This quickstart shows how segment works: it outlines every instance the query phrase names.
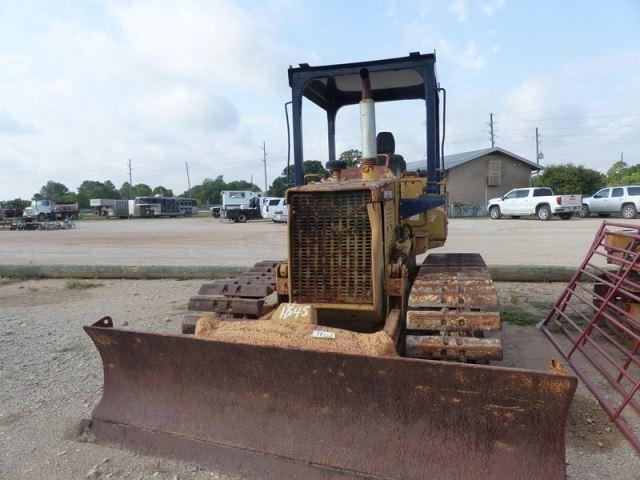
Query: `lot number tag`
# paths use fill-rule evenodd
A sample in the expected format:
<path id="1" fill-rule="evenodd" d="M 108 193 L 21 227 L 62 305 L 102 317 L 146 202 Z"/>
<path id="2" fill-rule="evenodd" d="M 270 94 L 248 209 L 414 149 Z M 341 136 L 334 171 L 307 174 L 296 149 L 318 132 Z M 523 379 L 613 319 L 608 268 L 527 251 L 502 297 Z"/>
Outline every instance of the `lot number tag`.
<path id="1" fill-rule="evenodd" d="M 334 332 L 330 332 L 319 330 L 314 330 L 312 333 L 312 337 L 316 338 L 320 338 L 335 339 L 336 337 L 335 333 Z"/>
<path id="2" fill-rule="evenodd" d="M 310 314 L 310 305 L 285 304 L 283 309 L 281 313 L 281 318 L 283 319 L 296 318 L 294 319 L 307 318 Z"/>

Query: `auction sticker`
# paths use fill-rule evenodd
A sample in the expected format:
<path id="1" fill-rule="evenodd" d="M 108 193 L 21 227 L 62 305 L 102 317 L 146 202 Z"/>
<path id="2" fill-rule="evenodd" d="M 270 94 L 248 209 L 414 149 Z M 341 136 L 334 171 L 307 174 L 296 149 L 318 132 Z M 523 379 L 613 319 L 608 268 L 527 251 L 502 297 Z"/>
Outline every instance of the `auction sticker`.
<path id="1" fill-rule="evenodd" d="M 334 332 L 330 332 L 319 330 L 314 330 L 312 333 L 312 337 L 316 338 L 320 338 L 335 339 L 336 337 L 335 333 Z"/>

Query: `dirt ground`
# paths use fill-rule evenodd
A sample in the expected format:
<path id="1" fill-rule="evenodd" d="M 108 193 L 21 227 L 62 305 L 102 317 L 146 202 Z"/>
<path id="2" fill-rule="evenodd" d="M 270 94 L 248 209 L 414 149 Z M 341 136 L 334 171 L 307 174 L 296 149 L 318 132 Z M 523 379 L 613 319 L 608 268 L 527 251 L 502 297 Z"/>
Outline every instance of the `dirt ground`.
<path id="1" fill-rule="evenodd" d="M 0 478 L 12 479 L 117 479 L 209 479 L 228 478 L 192 465 L 140 455 L 110 447 L 76 441 L 77 421 L 88 416 L 101 395 L 102 370 L 99 355 L 81 327 L 107 314 L 112 315 L 117 326 L 126 325 L 133 328 L 177 332 L 187 299 L 199 287 L 200 281 L 93 281 L 94 288 L 69 288 L 64 280 L 5 282 L 0 281 L 0 452 Z M 570 479 L 637 479 L 640 468 L 640 457 L 614 426 L 589 392 L 581 384 L 572 405 L 567 426 L 567 468 Z M 552 347 L 540 332 L 532 326 L 517 326 L 513 324 L 530 325 L 541 318 L 563 288 L 561 284 L 517 284 L 497 283 L 505 319 L 513 323 L 504 326 L 505 364 L 547 370 L 551 357 L 556 355 Z"/>
<path id="2" fill-rule="evenodd" d="M 278 259 L 286 257 L 286 225 L 265 221 L 254 221 L 243 224 L 224 222 L 207 217 L 192 218 L 78 221 L 76 230 L 46 231 L 0 231 L 0 264 L 98 264 L 121 265 L 192 265 L 249 266 L 262 259 Z M 533 219 L 503 219 L 497 221 L 486 219 L 450 219 L 448 242 L 439 252 L 480 252 L 488 264 L 501 265 L 550 265 L 577 266 L 585 254 L 601 221 L 596 218 L 564 221 L 556 219 L 546 222 Z"/>

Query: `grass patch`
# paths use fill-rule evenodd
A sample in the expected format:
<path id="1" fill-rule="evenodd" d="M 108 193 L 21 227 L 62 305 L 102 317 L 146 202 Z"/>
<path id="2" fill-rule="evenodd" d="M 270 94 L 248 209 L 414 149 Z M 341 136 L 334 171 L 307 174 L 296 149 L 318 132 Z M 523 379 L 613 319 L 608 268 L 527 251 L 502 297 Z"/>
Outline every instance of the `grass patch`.
<path id="1" fill-rule="evenodd" d="M 501 318 L 503 322 L 519 326 L 532 326 L 537 324 L 542 319 L 542 315 L 537 315 L 521 309 L 512 307 L 505 307 L 500 309 Z"/>
<path id="2" fill-rule="evenodd" d="M 527 300 L 527 303 L 533 307 L 538 308 L 536 309 L 544 310 L 545 312 L 551 309 L 551 308 L 554 304 L 554 302 L 550 301 Z"/>
<path id="3" fill-rule="evenodd" d="M 74 289 L 82 290 L 99 287 L 103 284 L 72 278 L 66 278 L 65 281 L 65 287 L 68 289 L 76 290 Z"/>
<path id="4" fill-rule="evenodd" d="M 0 277 L 0 286 L 9 285 L 23 281 L 25 281 L 23 279 L 6 277 Z"/>

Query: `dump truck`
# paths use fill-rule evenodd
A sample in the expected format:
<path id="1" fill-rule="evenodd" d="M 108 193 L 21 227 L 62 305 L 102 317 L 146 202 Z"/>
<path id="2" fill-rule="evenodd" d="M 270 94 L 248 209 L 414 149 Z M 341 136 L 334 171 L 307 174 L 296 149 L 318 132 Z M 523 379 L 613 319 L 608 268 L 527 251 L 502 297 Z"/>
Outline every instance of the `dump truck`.
<path id="1" fill-rule="evenodd" d="M 23 217 L 30 219 L 36 219 L 40 222 L 43 222 L 47 220 L 53 220 L 64 219 L 72 217 L 77 217 L 79 213 L 79 203 L 65 204 L 61 204 L 49 199 L 41 199 L 39 200 L 32 200 L 31 205 L 23 210 Z"/>
<path id="2" fill-rule="evenodd" d="M 287 260 L 264 261 L 237 278 L 204 284 L 192 299 L 180 333 L 156 333 L 116 327 L 110 316 L 84 327 L 102 357 L 104 376 L 103 397 L 83 426 L 86 437 L 143 452 L 177 458 L 247 479 L 449 479 L 453 478 L 530 479 L 565 479 L 565 424 L 577 380 L 557 365 L 538 371 L 501 366 L 503 347 L 497 294 L 485 263 L 479 254 L 430 254 L 420 263 L 418 256 L 445 243 L 447 237 L 446 190 L 442 157 L 446 95 L 435 77 L 435 54 L 413 53 L 406 57 L 326 66 L 301 65 L 288 71 L 292 96 L 295 187 L 288 189 Z M 425 106 L 426 160 L 423 171 L 407 172 L 404 158 L 396 152 L 392 132 L 376 132 L 375 103 L 416 99 Z M 303 167 L 302 98 L 326 111 L 329 179 L 305 185 Z M 335 120 L 339 108 L 359 105 L 363 156 L 361 167 L 349 167 L 335 156 Z"/>

